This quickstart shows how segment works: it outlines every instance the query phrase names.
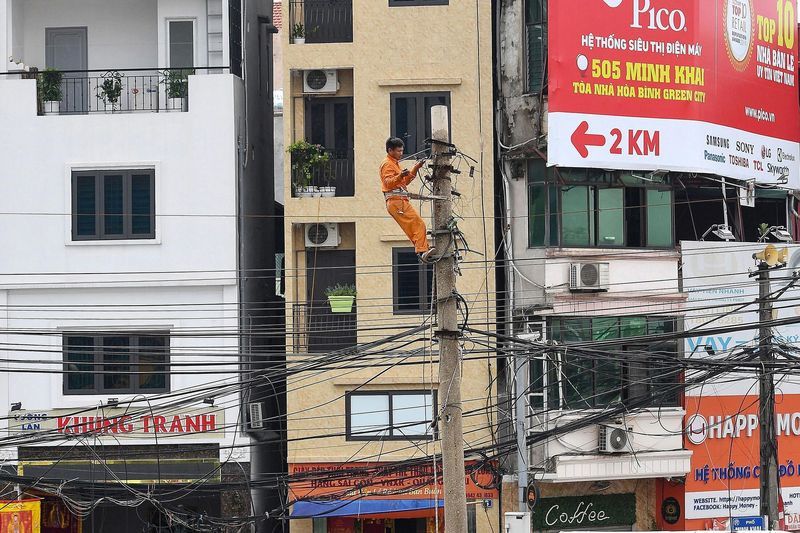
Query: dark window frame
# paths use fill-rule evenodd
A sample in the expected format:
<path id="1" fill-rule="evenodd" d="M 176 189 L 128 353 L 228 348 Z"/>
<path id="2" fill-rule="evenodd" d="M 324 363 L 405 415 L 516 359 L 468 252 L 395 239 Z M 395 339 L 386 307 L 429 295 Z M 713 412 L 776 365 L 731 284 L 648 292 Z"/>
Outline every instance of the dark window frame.
<path id="1" fill-rule="evenodd" d="M 644 336 L 678 331 L 678 318 L 673 316 L 643 315 L 624 316 L 561 316 L 547 320 L 548 337 L 569 348 L 570 344 L 582 344 L 600 341 L 609 342 L 602 350 L 615 352 L 622 357 L 612 364 L 607 360 L 582 357 L 577 360 L 579 367 L 553 352 L 547 359 L 548 401 L 546 408 L 567 410 L 586 409 L 602 409 L 612 405 L 626 405 L 642 391 L 681 382 L 680 374 L 671 375 L 666 370 L 678 368 L 677 361 L 680 355 L 678 343 L 674 340 L 648 342 L 635 336 L 622 336 L 626 320 L 643 319 Z M 674 366 L 663 361 L 645 366 L 640 357 L 627 360 L 626 353 L 652 350 L 661 353 L 668 352 L 677 360 Z M 562 333 L 566 322 L 578 323 L 582 321 L 589 324 L 590 330 L 579 340 L 563 340 Z M 654 399 L 640 408 L 656 408 L 679 407 L 681 393 L 676 387 L 671 398 Z M 594 339 L 599 332 L 594 321 L 616 321 L 616 335 L 603 339 Z M 608 380 L 612 378 L 607 369 L 616 364 L 618 388 L 608 388 Z M 535 384 L 542 374 L 539 368 L 531 366 L 530 373 L 531 383 Z M 616 392 L 620 399 L 608 403 L 601 397 Z M 590 380 L 589 391 L 579 390 L 583 380 Z M 649 375 L 640 374 L 646 367 L 653 372 Z M 638 372 L 636 381 L 630 378 L 632 371 Z M 576 391 L 580 398 L 569 398 Z M 598 381 L 603 376 L 605 383 Z"/>
<path id="2" fill-rule="evenodd" d="M 156 235 L 156 215 L 155 170 L 151 168 L 143 169 L 104 169 L 73 171 L 71 175 L 71 236 L 73 241 L 120 240 L 139 240 L 154 239 Z M 105 232 L 104 222 L 105 210 L 104 180 L 105 176 L 122 176 L 123 212 L 115 215 L 121 215 L 123 219 L 123 232 L 118 234 L 109 234 Z M 77 211 L 78 201 L 78 180 L 85 177 L 90 177 L 94 179 L 95 202 L 94 211 L 95 230 L 93 234 L 87 235 L 78 235 L 78 227 L 79 215 Z M 134 215 L 132 211 L 132 175 L 149 175 L 149 195 L 150 211 L 148 215 Z M 149 216 L 150 226 L 150 233 L 132 233 L 132 221 L 134 216 Z"/>
<path id="3" fill-rule="evenodd" d="M 64 373 L 62 379 L 62 391 L 65 396 L 111 394 L 145 394 L 170 392 L 171 388 L 170 369 L 170 362 L 171 356 L 169 331 L 160 331 L 87 332 L 73 331 L 62 333 L 62 360 Z M 92 338 L 92 361 L 77 362 L 73 364 L 79 364 L 91 365 L 94 385 L 91 389 L 87 388 L 75 389 L 69 387 L 69 365 L 73 362 L 68 359 L 69 355 L 69 339 L 80 337 Z M 128 362 L 111 363 L 104 360 L 103 338 L 128 337 Z M 144 363 L 140 360 L 141 352 L 138 348 L 142 337 L 157 337 L 164 340 L 163 349 L 164 360 L 162 364 L 150 362 Z M 104 375 L 105 366 L 129 366 L 130 380 L 128 388 L 105 388 Z M 164 387 L 154 387 L 142 388 L 141 383 L 142 375 L 139 371 L 139 366 L 163 366 L 165 371 L 152 373 L 152 375 L 164 375 Z M 88 347 L 80 351 L 85 353 L 89 351 Z"/>
<path id="4" fill-rule="evenodd" d="M 525 0 L 525 37 L 526 47 L 525 51 L 526 59 L 525 66 L 526 94 L 547 94 L 548 68 L 548 5 L 548 0 Z M 533 39 L 539 36 L 542 42 L 538 49 L 540 65 L 535 72 L 531 65 L 533 52 Z M 537 4 L 532 8 L 533 3 Z"/>
<path id="5" fill-rule="evenodd" d="M 528 213 L 528 248 L 557 247 L 585 249 L 608 248 L 645 249 L 671 250 L 676 246 L 676 222 L 675 189 L 667 176 L 665 183 L 651 183 L 627 176 L 631 181 L 626 181 L 625 172 L 583 169 L 545 167 L 542 175 L 534 175 L 533 164 L 545 165 L 537 159 L 528 164 L 526 188 Z M 575 187 L 588 187 L 592 200 L 587 207 L 591 222 L 589 229 L 589 244 L 564 244 L 563 234 L 564 226 L 563 218 L 564 214 L 563 197 L 564 190 Z M 622 190 L 623 210 L 623 244 L 598 243 L 601 229 L 599 191 L 609 189 Z M 670 244 L 664 245 L 652 245 L 648 243 L 648 212 L 647 195 L 648 191 L 668 192 L 671 198 L 670 213 L 671 218 L 669 230 L 671 235 Z M 631 210 L 635 208 L 640 216 L 639 227 L 640 241 L 645 244 L 629 244 L 629 226 L 634 214 Z M 538 223 L 537 216 L 533 211 L 534 194 L 545 194 L 543 201 L 544 210 L 543 227 L 534 228 L 533 223 Z M 641 191 L 641 204 L 634 206 L 626 205 L 628 191 Z M 541 242 L 533 242 L 534 235 L 541 235 Z"/>
<path id="6" fill-rule="evenodd" d="M 431 282 L 429 287 L 428 279 L 429 273 L 432 273 L 434 267 L 430 264 L 424 264 L 418 260 L 413 247 L 392 247 L 392 288 L 393 314 L 398 315 L 415 315 L 429 313 L 431 312 L 431 304 L 433 289 L 433 280 L 431 276 Z M 400 305 L 407 306 L 410 302 L 400 302 L 400 296 L 399 275 L 398 268 L 402 265 L 398 262 L 400 253 L 407 254 L 412 253 L 417 264 L 417 268 L 419 280 L 420 291 L 417 297 L 417 307 L 414 309 L 402 309 Z M 404 262 L 402 266 L 407 266 Z M 433 310 L 435 312 L 435 303 Z"/>
<path id="7" fill-rule="evenodd" d="M 393 131 L 396 117 L 397 100 L 415 98 L 416 113 L 414 118 L 416 130 L 416 151 L 424 150 L 426 135 L 426 119 L 425 98 L 444 98 L 448 111 L 448 132 L 452 141 L 452 99 L 450 91 L 412 91 L 410 92 L 394 92 L 390 93 L 390 135 L 399 137 L 405 141 L 401 135 L 397 132 Z M 414 153 L 407 145 L 404 153 L 409 154 Z"/>
<path id="8" fill-rule="evenodd" d="M 434 6 L 449 5 L 449 0 L 389 0 L 388 7 L 400 7 L 423 6 Z"/>
<path id="9" fill-rule="evenodd" d="M 401 433 L 396 436 L 393 419 L 394 411 L 392 397 L 397 396 L 405 396 L 424 395 L 431 396 L 431 417 L 435 418 L 438 411 L 438 391 L 406 389 L 402 390 L 370 390 L 350 391 L 345 394 L 345 433 L 347 441 L 398 441 L 421 440 L 435 440 L 439 438 L 436 427 L 427 435 L 406 435 Z M 388 435 L 352 435 L 352 419 L 351 400 L 352 396 L 389 396 L 389 410 Z"/>

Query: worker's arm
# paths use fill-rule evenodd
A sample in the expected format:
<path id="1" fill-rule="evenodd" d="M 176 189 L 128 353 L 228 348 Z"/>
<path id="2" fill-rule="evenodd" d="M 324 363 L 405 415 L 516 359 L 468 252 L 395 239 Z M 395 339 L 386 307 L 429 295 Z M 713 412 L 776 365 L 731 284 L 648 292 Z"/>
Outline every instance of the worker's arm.
<path id="1" fill-rule="evenodd" d="M 421 161 L 413 167 L 411 171 L 405 170 L 399 172 L 388 164 L 386 164 L 381 167 L 381 179 L 386 190 L 391 190 L 407 186 L 415 177 L 422 164 Z"/>

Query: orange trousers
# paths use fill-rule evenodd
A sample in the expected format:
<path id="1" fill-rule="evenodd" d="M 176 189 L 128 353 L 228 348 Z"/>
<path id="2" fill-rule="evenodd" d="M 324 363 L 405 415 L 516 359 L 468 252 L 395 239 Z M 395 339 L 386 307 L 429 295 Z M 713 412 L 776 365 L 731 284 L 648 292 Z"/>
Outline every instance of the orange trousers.
<path id="1" fill-rule="evenodd" d="M 425 252 L 429 250 L 429 246 L 426 231 L 426 226 L 423 220 L 406 197 L 389 197 L 386 202 L 388 211 L 404 232 L 413 243 L 417 253 Z"/>

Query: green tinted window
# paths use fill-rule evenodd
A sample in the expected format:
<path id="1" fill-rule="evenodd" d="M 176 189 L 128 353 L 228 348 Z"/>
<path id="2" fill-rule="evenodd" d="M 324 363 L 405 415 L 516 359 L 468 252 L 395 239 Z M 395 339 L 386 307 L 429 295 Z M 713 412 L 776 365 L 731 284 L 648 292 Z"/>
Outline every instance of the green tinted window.
<path id="1" fill-rule="evenodd" d="M 622 246 L 624 242 L 624 189 L 620 188 L 598 189 L 598 227 L 597 246 Z"/>
<path id="2" fill-rule="evenodd" d="M 673 245 L 672 195 L 671 191 L 653 190 L 647 190 L 646 205 L 647 203 L 647 246 L 653 246 L 668 247 Z"/>
<path id="3" fill-rule="evenodd" d="M 543 185 L 530 185 L 528 188 L 528 204 L 529 210 L 528 214 L 529 236 L 529 247 L 546 246 L 546 227 L 547 215 L 546 211 L 547 205 L 547 187 Z"/>
<path id="4" fill-rule="evenodd" d="M 591 210 L 593 202 L 590 201 L 590 188 L 585 186 L 562 187 L 562 246 L 587 246 L 591 244 L 590 236 L 593 234 L 592 214 Z"/>

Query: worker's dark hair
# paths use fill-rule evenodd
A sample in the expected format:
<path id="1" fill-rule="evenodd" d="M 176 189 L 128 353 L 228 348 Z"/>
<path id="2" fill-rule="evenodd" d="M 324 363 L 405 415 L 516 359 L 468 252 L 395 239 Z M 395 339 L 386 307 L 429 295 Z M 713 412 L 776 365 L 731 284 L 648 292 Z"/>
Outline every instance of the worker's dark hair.
<path id="1" fill-rule="evenodd" d="M 397 148 L 404 147 L 404 142 L 400 139 L 396 137 L 390 137 L 386 142 L 386 148 L 387 154 L 391 150 Z"/>

